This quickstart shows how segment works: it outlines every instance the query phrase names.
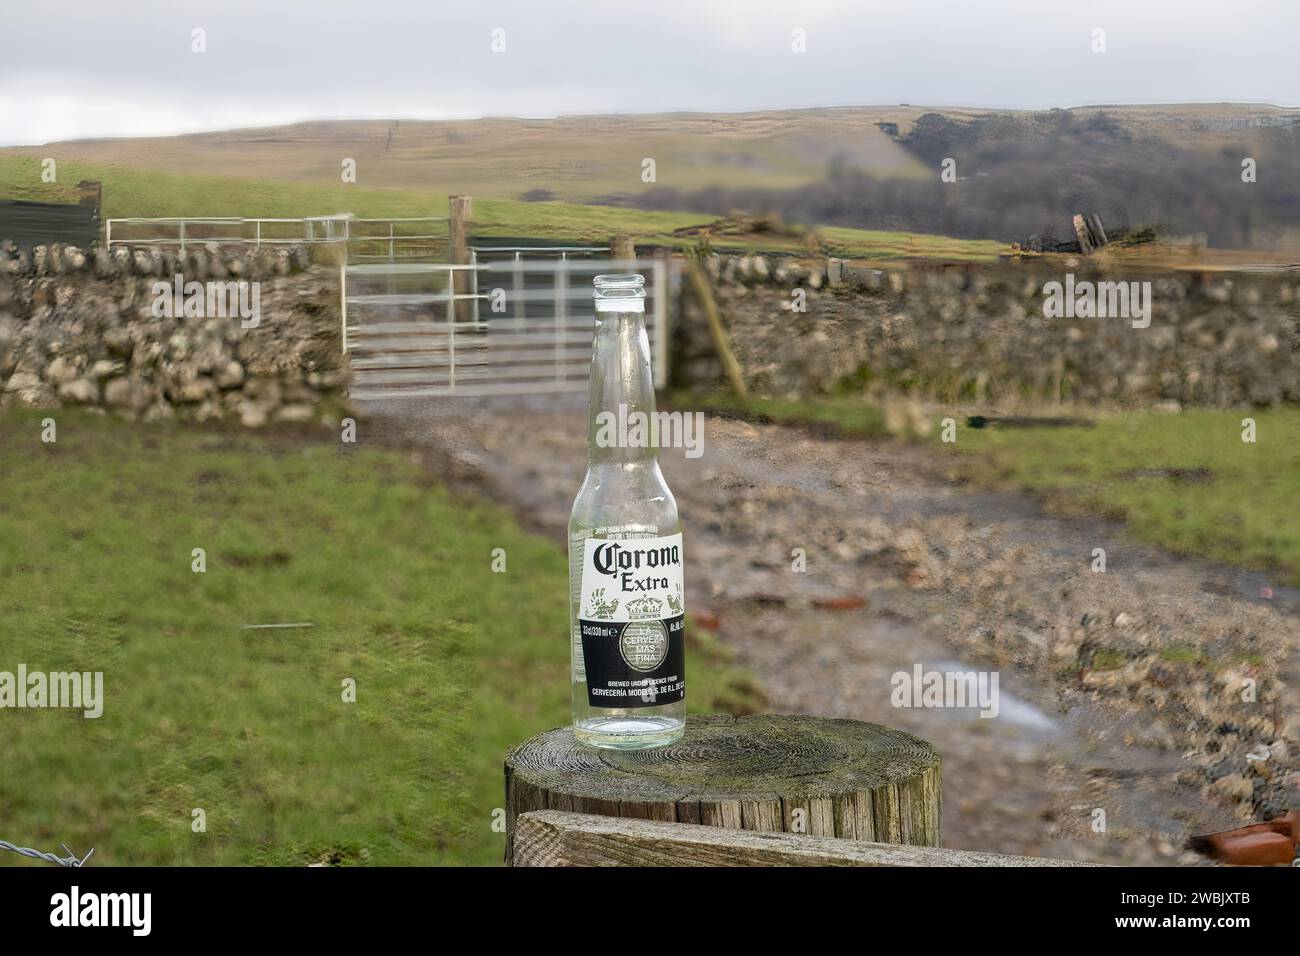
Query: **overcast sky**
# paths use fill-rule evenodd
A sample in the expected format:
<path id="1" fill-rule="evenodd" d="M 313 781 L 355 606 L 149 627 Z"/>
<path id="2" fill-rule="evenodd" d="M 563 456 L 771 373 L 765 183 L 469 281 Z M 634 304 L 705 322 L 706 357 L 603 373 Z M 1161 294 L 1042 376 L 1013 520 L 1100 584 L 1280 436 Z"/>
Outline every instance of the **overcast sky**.
<path id="1" fill-rule="evenodd" d="M 1095 104 L 1229 101 L 1300 105 L 1300 0 L 885 0 L 881 2 L 818 2 L 814 0 L 611 0 L 464 2 L 437 0 L 52 0 L 45 2 L 6 1 L 0 17 L 0 144 L 38 143 L 76 137 L 163 134 L 328 118 L 452 118 L 678 110 L 735 111 L 783 107 L 892 104 L 1033 108 Z M 194 29 L 205 30 L 206 53 L 192 52 Z M 1105 53 L 1092 53 L 1095 29 L 1104 30 Z M 792 50 L 796 29 L 805 31 L 806 53 Z"/>

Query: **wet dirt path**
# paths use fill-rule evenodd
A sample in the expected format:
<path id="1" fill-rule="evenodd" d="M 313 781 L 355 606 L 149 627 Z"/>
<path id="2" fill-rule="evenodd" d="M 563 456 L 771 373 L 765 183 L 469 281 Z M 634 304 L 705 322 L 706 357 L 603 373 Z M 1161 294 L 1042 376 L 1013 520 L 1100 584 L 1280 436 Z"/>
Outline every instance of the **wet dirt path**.
<path id="1" fill-rule="evenodd" d="M 1244 753 L 1278 738 L 1296 708 L 1274 672 L 1260 674 L 1260 702 L 1242 703 L 1211 674 L 1181 666 L 1181 658 L 1212 654 L 1220 662 L 1268 654 L 1293 664 L 1300 641 L 1293 591 L 1258 600 L 1260 576 L 1162 554 L 1130 543 L 1116 524 L 1045 516 L 1034 503 L 1013 495 L 968 493 L 950 483 L 934 450 L 912 445 L 821 437 L 801 429 L 709 418 L 701 458 L 666 448 L 660 458 L 688 529 L 687 610 L 717 616 L 717 638 L 761 679 L 773 711 L 849 717 L 902 727 L 934 743 L 944 757 L 943 836 L 946 846 L 1117 863 L 1193 863 L 1200 859 L 1181 848 L 1186 835 L 1230 827 L 1252 817 L 1292 768 L 1285 743 L 1274 746 L 1264 791 Z M 449 400 L 366 406 L 366 426 L 384 440 L 422 448 L 444 473 L 511 507 L 525 523 L 563 543 L 569 508 L 585 468 L 585 400 Z M 997 672 L 998 716 L 981 719 L 976 709 L 895 707 L 893 675 L 921 670 Z M 1108 572 L 1091 571 L 1092 551 L 1106 548 Z M 1125 666 L 1096 666 L 1105 654 Z"/>

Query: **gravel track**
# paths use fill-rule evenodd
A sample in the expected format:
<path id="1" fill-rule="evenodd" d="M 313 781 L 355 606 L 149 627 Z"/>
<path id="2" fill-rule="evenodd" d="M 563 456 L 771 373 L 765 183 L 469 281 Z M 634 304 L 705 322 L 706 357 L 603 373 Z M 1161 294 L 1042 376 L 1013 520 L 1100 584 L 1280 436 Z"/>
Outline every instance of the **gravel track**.
<path id="1" fill-rule="evenodd" d="M 1271 600 L 1260 598 L 1263 576 L 1168 555 L 1130 542 L 1118 523 L 1051 517 L 1022 496 L 970 492 L 948 480 L 941 455 L 922 445 L 826 437 L 798 428 L 709 417 L 702 457 L 688 460 L 680 449 L 665 449 L 660 458 L 687 527 L 687 610 L 717 617 L 717 638 L 762 680 L 772 711 L 849 717 L 899 726 L 934 742 L 944 757 L 943 823 L 946 846 L 1127 864 L 1203 863 L 1181 846 L 1187 835 L 1235 826 L 1295 805 L 1300 620 L 1295 592 L 1275 588 Z M 528 526 L 563 542 L 569 508 L 585 468 L 585 400 L 579 397 L 538 400 L 434 400 L 367 405 L 362 435 L 418 449 L 441 475 L 510 506 Z M 892 674 L 923 669 L 997 671 L 1001 698 L 998 717 L 983 720 L 971 709 L 898 708 L 891 703 Z M 1257 701 L 1242 702 L 1239 688 L 1247 678 L 1258 682 Z M 1107 573 L 1091 571 L 1092 551 L 1106 548 Z M 806 572 L 792 570 L 795 548 L 805 554 Z"/>

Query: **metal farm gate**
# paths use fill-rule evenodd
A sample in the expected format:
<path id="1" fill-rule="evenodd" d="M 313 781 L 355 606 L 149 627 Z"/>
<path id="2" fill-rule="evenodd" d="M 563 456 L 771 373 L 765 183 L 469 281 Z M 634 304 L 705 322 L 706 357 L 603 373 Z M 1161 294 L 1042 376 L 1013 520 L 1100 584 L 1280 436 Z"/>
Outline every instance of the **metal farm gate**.
<path id="1" fill-rule="evenodd" d="M 254 246 L 339 245 L 345 249 L 348 261 L 430 261 L 447 253 L 447 217 L 418 217 L 367 219 L 342 213 L 299 218 L 269 218 L 223 217 L 120 218 L 105 220 L 105 241 L 107 246 L 153 246 L 179 249 L 183 254 L 189 246 L 201 246 L 213 243 L 219 246 Z"/>
<path id="2" fill-rule="evenodd" d="M 656 387 L 667 383 L 667 316 L 669 259 L 639 259 L 632 263 L 611 261 L 607 248 L 584 246 L 533 246 L 472 244 L 470 264 L 398 262 L 356 263 L 341 267 L 343 347 L 351 356 L 353 375 L 352 397 L 360 400 L 453 395 L 535 394 L 586 390 L 595 324 L 592 279 L 601 273 L 637 271 L 647 276 L 646 323 L 652 350 Z"/>

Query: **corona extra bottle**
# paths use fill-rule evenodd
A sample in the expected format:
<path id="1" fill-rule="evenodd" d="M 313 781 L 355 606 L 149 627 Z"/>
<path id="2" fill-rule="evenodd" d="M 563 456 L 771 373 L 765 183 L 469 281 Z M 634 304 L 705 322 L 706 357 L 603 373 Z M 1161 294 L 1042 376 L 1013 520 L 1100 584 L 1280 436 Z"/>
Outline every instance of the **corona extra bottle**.
<path id="1" fill-rule="evenodd" d="M 591 365 L 587 439 L 588 469 L 570 514 L 569 533 L 572 700 L 575 735 L 582 743 L 609 749 L 641 749 L 673 743 L 685 730 L 683 551 L 681 527 L 676 504 L 659 468 L 655 437 L 655 396 L 644 316 L 644 278 L 639 275 L 608 275 L 595 277 L 596 328 Z"/>

